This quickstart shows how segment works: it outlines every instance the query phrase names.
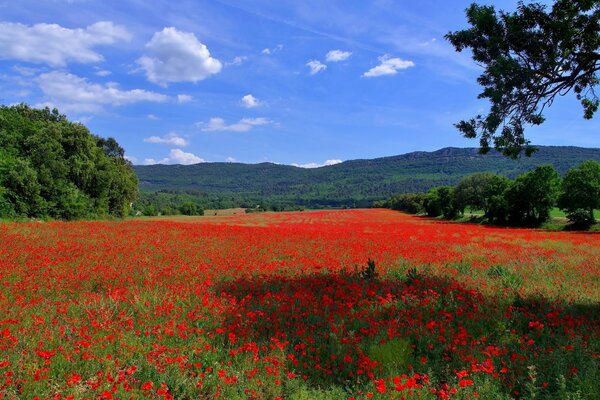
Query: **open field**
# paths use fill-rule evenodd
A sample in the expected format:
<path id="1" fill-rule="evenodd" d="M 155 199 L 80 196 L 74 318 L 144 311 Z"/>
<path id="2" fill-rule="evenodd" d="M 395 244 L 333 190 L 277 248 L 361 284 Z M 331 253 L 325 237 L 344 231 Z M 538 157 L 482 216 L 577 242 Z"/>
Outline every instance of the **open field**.
<path id="1" fill-rule="evenodd" d="M 600 234 L 498 228 L 435 221 L 386 210 L 322 211 L 106 222 L 0 223 L 0 399 L 171 398 L 274 399 L 365 398 L 600 399 Z M 375 271 L 366 268 L 368 258 L 375 261 Z"/>

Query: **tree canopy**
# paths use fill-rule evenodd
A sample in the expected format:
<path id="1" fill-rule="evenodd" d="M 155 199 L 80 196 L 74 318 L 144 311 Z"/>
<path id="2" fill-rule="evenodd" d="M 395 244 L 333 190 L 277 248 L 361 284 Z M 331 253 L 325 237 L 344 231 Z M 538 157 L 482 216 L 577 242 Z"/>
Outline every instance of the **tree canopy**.
<path id="1" fill-rule="evenodd" d="M 110 215 L 120 217 L 126 215 L 130 205 L 137 195 L 138 181 L 130 163 L 124 159 L 124 151 L 113 138 L 104 139 L 94 135 L 82 124 L 70 122 L 56 110 L 30 108 L 24 104 L 10 107 L 0 106 L 0 217 L 7 218 L 21 217 L 71 219 L 106 216 Z"/>
<path id="2" fill-rule="evenodd" d="M 494 7 L 472 4 L 465 12 L 471 28 L 448 33 L 446 37 L 458 51 L 470 49 L 474 60 L 485 68 L 477 82 L 484 88 L 478 97 L 490 100 L 489 114 L 456 123 L 457 128 L 468 138 L 480 138 L 481 153 L 487 153 L 493 146 L 507 156 L 516 158 L 523 152 L 529 156 L 535 150 L 524 136 L 524 125 L 541 125 L 544 121 L 544 110 L 552 104 L 556 96 L 561 96 L 573 91 L 582 105 L 584 118 L 591 119 L 599 107 L 599 99 L 593 88 L 599 84 L 600 58 L 600 0 L 557 0 L 549 11 L 545 5 L 538 3 L 525 4 L 520 1 L 515 12 L 496 11 Z"/>

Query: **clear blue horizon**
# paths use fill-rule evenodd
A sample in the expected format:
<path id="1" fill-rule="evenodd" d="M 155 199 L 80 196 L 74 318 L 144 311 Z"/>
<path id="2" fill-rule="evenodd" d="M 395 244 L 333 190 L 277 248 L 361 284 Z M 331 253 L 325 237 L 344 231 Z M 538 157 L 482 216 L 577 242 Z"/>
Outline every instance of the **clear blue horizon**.
<path id="1" fill-rule="evenodd" d="M 206 161 L 255 163 L 270 162 L 307 167 L 329 165 L 352 159 L 367 159 L 421 151 L 432 151 L 445 147 L 478 147 L 478 140 L 463 139 L 452 123 L 487 111 L 487 102 L 476 99 L 481 90 L 475 80 L 481 71 L 467 52 L 457 53 L 443 37 L 447 32 L 467 27 L 464 11 L 471 1 L 436 2 L 432 1 L 413 2 L 384 0 L 359 2 L 329 1 L 324 3 L 217 0 L 169 2 L 62 0 L 25 0 L 18 3 L 0 0 L 0 87 L 2 104 L 28 103 L 33 106 L 56 107 L 71 119 L 84 123 L 95 135 L 115 137 L 135 164 L 188 164 Z M 600 147 L 598 116 L 590 121 L 582 119 L 582 109 L 572 93 L 556 100 L 546 114 L 547 123 L 525 131 L 528 138 L 537 145 Z M 514 10 L 518 1 L 482 1 L 505 10 Z"/>

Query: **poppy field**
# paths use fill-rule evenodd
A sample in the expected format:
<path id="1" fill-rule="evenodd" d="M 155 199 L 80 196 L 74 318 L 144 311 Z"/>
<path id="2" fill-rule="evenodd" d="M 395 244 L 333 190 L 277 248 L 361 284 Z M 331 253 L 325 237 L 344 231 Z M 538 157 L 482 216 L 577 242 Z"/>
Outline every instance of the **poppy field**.
<path id="1" fill-rule="evenodd" d="M 600 391 L 600 234 L 500 228 L 443 222 L 381 209 L 371 209 L 114 221 L 0 223 L 0 399 L 368 399 L 599 399 Z"/>

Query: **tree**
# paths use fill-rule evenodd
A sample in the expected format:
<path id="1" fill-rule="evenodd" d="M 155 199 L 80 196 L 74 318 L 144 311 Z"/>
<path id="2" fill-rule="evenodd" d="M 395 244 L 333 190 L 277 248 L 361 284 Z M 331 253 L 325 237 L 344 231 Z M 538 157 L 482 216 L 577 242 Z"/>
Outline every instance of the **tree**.
<path id="1" fill-rule="evenodd" d="M 561 96 L 573 91 L 583 107 L 583 117 L 590 120 L 599 107 L 599 100 L 593 88 L 599 84 L 598 72 L 600 68 L 600 0 L 557 0 L 548 13 L 545 6 L 539 3 L 525 4 L 519 2 L 516 13 L 496 12 L 493 6 L 481 6 L 473 3 L 465 12 L 471 28 L 449 33 L 445 36 L 457 50 L 471 49 L 473 59 L 485 68 L 477 82 L 484 88 L 479 97 L 489 99 L 491 106 L 487 116 L 479 115 L 467 121 L 462 121 L 455 125 L 466 138 L 480 138 L 480 152 L 487 153 L 492 145 L 506 156 L 516 158 L 524 151 L 529 157 L 535 150 L 524 136 L 524 125 L 539 125 L 544 122 L 543 111 L 551 105 L 557 95 Z"/>
<path id="2" fill-rule="evenodd" d="M 458 213 L 454 199 L 454 195 L 453 194 L 454 188 L 450 186 L 441 186 L 430 189 L 426 195 L 424 202 L 424 207 L 427 215 L 433 217 L 442 216 L 448 219 L 452 219 L 456 217 Z"/>
<path id="3" fill-rule="evenodd" d="M 558 204 L 561 210 L 565 211 L 569 220 L 574 224 L 578 226 L 588 226 L 595 223 L 594 210 L 600 208 L 600 163 L 593 160 L 589 160 L 576 167 L 570 169 L 563 178 L 561 193 L 558 200 Z"/>
<path id="4" fill-rule="evenodd" d="M 510 182 L 508 178 L 487 172 L 473 174 L 464 178 L 457 184 L 454 194 L 457 209 L 462 213 L 467 206 L 473 210 L 483 210 L 486 218 L 491 221 L 496 220 L 500 218 L 500 210 L 499 208 L 502 204 L 501 199 Z"/>
<path id="5" fill-rule="evenodd" d="M 124 151 L 113 138 L 103 139 L 91 134 L 85 126 L 71 122 L 56 110 L 30 108 L 22 104 L 10 107 L 0 106 L 0 217 L 8 218 L 21 217 L 72 219 L 112 215 L 118 217 L 124 216 L 137 194 L 138 181 L 130 162 L 124 159 Z"/>
<path id="6" fill-rule="evenodd" d="M 550 215 L 550 211 L 555 204 L 558 196 L 560 181 L 559 176 L 553 166 L 547 165 L 538 167 L 517 177 L 511 184 L 505 194 L 505 198 L 508 209 L 508 216 L 509 222 L 516 224 L 536 225 L 546 221 Z"/>

